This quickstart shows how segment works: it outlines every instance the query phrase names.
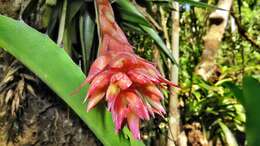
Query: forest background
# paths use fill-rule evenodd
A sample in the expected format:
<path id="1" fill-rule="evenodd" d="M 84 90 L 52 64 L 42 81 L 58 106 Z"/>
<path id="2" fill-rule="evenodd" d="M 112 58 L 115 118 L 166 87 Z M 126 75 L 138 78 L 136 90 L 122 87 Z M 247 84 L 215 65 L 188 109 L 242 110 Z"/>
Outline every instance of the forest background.
<path id="1" fill-rule="evenodd" d="M 256 0 L 204 0 L 200 1 L 184 0 L 175 1 L 167 0 L 154 0 L 150 1 L 132 0 L 113 0 L 112 4 L 117 21 L 125 32 L 136 53 L 140 56 L 155 63 L 162 74 L 167 78 L 178 84 L 180 88 L 173 89 L 174 94 L 164 91 L 165 98 L 162 104 L 167 110 L 167 115 L 163 117 L 157 117 L 147 122 L 142 122 L 141 127 L 143 143 L 149 146 L 196 145 L 255 145 L 260 138 L 257 134 L 260 119 L 257 115 L 259 99 L 260 63 L 260 2 Z M 0 145 L 100 145 L 110 138 L 101 139 L 96 137 L 92 130 L 75 114 L 72 109 L 33 73 L 3 49 L 5 49 L 0 43 L 0 70 Z M 98 44 L 97 26 L 95 24 L 95 9 L 93 1 L 47 0 L 0 0 L 0 14 L 22 21 L 40 32 L 49 36 L 58 46 L 62 47 L 75 63 L 81 67 L 84 73 L 88 72 L 89 67 L 96 57 Z"/>

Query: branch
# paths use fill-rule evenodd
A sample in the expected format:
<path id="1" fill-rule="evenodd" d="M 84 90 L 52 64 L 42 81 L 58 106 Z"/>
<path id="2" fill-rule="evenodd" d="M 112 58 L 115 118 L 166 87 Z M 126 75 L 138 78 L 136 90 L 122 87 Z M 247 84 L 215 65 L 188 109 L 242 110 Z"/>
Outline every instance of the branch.
<path id="1" fill-rule="evenodd" d="M 231 12 L 231 14 L 234 19 L 238 29 L 239 34 L 243 37 L 248 41 L 255 47 L 255 52 L 256 50 L 259 54 L 260 52 L 260 44 L 257 44 L 257 43 L 246 31 L 241 24 L 238 17 L 235 16 L 234 12 Z"/>

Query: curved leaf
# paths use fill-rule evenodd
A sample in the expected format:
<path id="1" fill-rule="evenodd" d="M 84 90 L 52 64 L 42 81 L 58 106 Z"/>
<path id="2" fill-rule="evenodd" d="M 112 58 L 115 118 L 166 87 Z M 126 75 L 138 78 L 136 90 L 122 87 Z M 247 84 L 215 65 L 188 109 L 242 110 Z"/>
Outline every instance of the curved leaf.
<path id="1" fill-rule="evenodd" d="M 226 126 L 228 125 L 223 124 L 225 123 L 219 122 L 219 124 L 224 134 L 226 139 L 225 140 L 228 146 L 238 146 L 237 140 L 236 139 L 234 135 L 231 130 Z"/>
<path id="2" fill-rule="evenodd" d="M 165 43 L 163 41 L 156 31 L 157 30 L 154 30 L 144 17 L 129 0 L 117 0 L 116 3 L 118 4 L 121 17 L 125 20 L 138 26 L 146 32 L 149 36 L 155 40 L 155 41 L 159 46 L 163 53 L 164 52 L 170 59 L 170 60 L 176 64 L 177 64 L 176 60 L 174 58 L 172 53 L 170 49 L 166 47 Z"/>
<path id="3" fill-rule="evenodd" d="M 150 25 L 143 15 L 138 11 L 132 3 L 127 0 L 117 0 L 116 2 L 118 5 L 118 9 L 119 7 L 120 15 L 123 16 L 121 17 L 126 19 L 130 22 L 131 22 L 144 25 L 146 26 L 150 26 Z"/>
<path id="4" fill-rule="evenodd" d="M 130 134 L 125 134 L 127 138 L 118 136 L 114 131 L 114 125 L 112 121 L 111 114 L 107 112 L 105 108 L 101 106 L 96 108 L 90 112 L 87 113 L 85 109 L 86 104 L 83 104 L 83 99 L 86 94 L 86 89 L 80 91 L 77 95 L 71 96 L 70 94 L 84 81 L 85 77 L 81 70 L 71 59 L 66 53 L 63 49 L 59 48 L 54 42 L 49 39 L 47 35 L 42 34 L 35 30 L 30 27 L 21 21 L 16 21 L 10 18 L 0 15 L 0 47 L 3 48 L 14 56 L 24 64 L 30 69 L 39 77 L 55 92 L 73 109 L 88 126 L 95 134 L 105 146 L 143 146 L 143 142 L 134 140 L 128 135 Z"/>
<path id="5" fill-rule="evenodd" d="M 251 146 L 255 146 L 259 145 L 260 141 L 259 130 L 260 132 L 260 122 L 259 113 L 260 109 L 259 105 L 260 101 L 260 82 L 256 79 L 250 76 L 245 76 L 243 79 L 243 95 L 245 100 L 245 104 L 244 104 L 246 111 L 246 116 L 247 120 L 246 125 L 246 130 L 248 145 Z"/>

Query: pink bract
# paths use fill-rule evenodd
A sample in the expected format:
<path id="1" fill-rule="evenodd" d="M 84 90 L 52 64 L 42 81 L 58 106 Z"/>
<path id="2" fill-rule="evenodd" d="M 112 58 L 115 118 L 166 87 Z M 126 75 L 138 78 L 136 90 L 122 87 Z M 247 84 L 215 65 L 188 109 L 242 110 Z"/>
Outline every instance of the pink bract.
<path id="1" fill-rule="evenodd" d="M 125 35 L 115 21 L 112 9 L 108 0 L 97 0 L 96 2 L 98 10 L 98 18 L 100 25 L 100 32 L 101 38 L 100 42 L 99 55 L 92 65 L 87 78 L 85 82 L 90 84 L 89 90 L 86 98 L 88 101 L 87 111 L 90 111 L 98 103 L 102 100 L 106 100 L 108 109 L 112 114 L 116 132 L 119 132 L 126 122 L 135 139 L 140 139 L 140 132 L 139 128 L 140 120 L 149 120 L 152 115 L 153 118 L 155 113 L 161 115 L 165 114 L 165 111 L 161 103 L 164 97 L 159 88 L 163 84 L 167 84 L 174 87 L 175 85 L 162 77 L 154 65 L 138 56 L 134 52 L 131 45 L 129 44 Z"/>

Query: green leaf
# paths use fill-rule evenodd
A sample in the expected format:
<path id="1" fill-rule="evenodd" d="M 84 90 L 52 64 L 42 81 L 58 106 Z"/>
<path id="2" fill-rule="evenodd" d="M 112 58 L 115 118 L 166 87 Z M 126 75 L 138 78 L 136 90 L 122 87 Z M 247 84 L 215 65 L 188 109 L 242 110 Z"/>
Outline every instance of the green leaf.
<path id="1" fill-rule="evenodd" d="M 52 6 L 56 5 L 57 1 L 58 0 L 46 0 L 45 3 L 51 6 Z"/>
<path id="2" fill-rule="evenodd" d="M 225 85 L 224 86 L 230 89 L 234 96 L 244 105 L 245 104 L 245 100 L 243 95 L 243 91 L 240 87 L 235 84 L 231 82 L 227 82 L 223 84 Z"/>
<path id="3" fill-rule="evenodd" d="M 223 9 L 217 7 L 213 5 L 210 5 L 206 3 L 192 0 L 176 0 L 181 3 L 185 3 L 196 7 L 205 8 L 217 9 L 226 11 L 227 10 Z"/>
<path id="4" fill-rule="evenodd" d="M 260 120 L 259 115 L 260 109 L 259 105 L 260 101 L 260 82 L 256 79 L 250 76 L 247 76 L 243 78 L 243 89 L 241 89 L 236 85 L 233 83 L 227 82 L 229 83 L 225 83 L 225 86 L 228 87 L 241 102 L 245 108 L 246 112 L 246 132 L 248 144 L 250 146 L 255 146 L 259 144 L 260 142 L 260 138 L 258 133 L 260 130 Z"/>
<path id="5" fill-rule="evenodd" d="M 117 0 L 116 2 L 118 6 L 120 13 L 121 17 L 124 19 L 126 19 L 131 22 L 144 25 L 149 26 L 150 26 L 150 25 L 143 15 L 139 12 L 133 4 L 127 0 Z"/>
<path id="6" fill-rule="evenodd" d="M 119 7 L 120 14 L 122 19 L 126 20 L 130 22 L 139 24 L 147 26 L 151 26 L 150 25 L 145 19 L 145 18 L 139 15 L 136 15 L 136 13 L 132 13 L 129 9 L 124 9 Z"/>
<path id="7" fill-rule="evenodd" d="M 235 138 L 235 137 L 232 132 L 224 123 L 220 122 L 219 123 L 219 124 L 225 136 L 225 141 L 226 141 L 228 146 L 238 146 L 237 142 Z"/>
<path id="8" fill-rule="evenodd" d="M 147 21 L 145 18 L 136 8 L 129 0 L 117 0 L 116 3 L 118 4 L 120 12 L 121 16 L 123 19 L 136 25 L 143 29 L 149 36 L 155 40 L 155 41 L 159 46 L 162 52 L 164 52 L 170 59 L 173 63 L 177 64 L 176 60 L 175 60 L 171 51 L 169 48 L 167 48 L 165 44 L 159 35 L 158 32 L 155 31 Z M 131 14 L 130 18 L 126 15 Z M 139 19 L 143 19 L 142 21 Z"/>
<path id="9" fill-rule="evenodd" d="M 73 28 L 70 27 L 65 29 L 63 39 L 64 49 L 68 54 L 70 57 L 72 54 L 72 48 L 71 33 L 71 29 Z"/>
<path id="10" fill-rule="evenodd" d="M 5 49 L 8 52 L 14 56 L 30 69 L 70 106 L 95 134 L 102 143 L 106 146 L 144 146 L 144 144 L 140 141 L 133 140 L 131 136 L 128 140 L 128 138 L 124 138 L 120 137 L 115 133 L 114 129 L 114 125 L 112 120 L 111 115 L 103 106 L 100 106 L 87 113 L 85 108 L 86 106 L 83 102 L 84 97 L 86 94 L 86 89 L 82 90 L 77 94 L 72 96 L 71 93 L 85 80 L 85 76 L 80 69 L 72 60 L 66 53 L 63 49 L 58 47 L 53 41 L 49 39 L 47 35 L 42 34 L 30 27 L 21 21 L 16 21 L 10 18 L 0 15 L 0 47 Z"/>
<path id="11" fill-rule="evenodd" d="M 91 50 L 92 44 L 93 46 L 94 33 L 95 27 L 95 23 L 93 19 L 92 19 L 87 11 L 85 11 L 85 13 L 81 16 L 80 17 L 79 25 L 80 37 L 82 50 L 83 60 L 83 69 L 86 74 L 88 67 L 89 69 L 90 64 Z"/>
<path id="12" fill-rule="evenodd" d="M 168 57 L 172 60 L 171 61 L 177 65 L 178 65 L 170 49 L 166 47 L 165 43 L 163 41 L 159 35 L 158 36 L 158 32 L 156 32 L 153 28 L 142 25 L 139 25 L 143 30 L 147 32 L 150 36 L 151 37 L 155 40 L 162 50 L 167 56 Z"/>
<path id="13" fill-rule="evenodd" d="M 259 102 L 260 104 L 260 82 L 254 78 L 249 76 L 245 76 L 243 80 L 243 90 L 245 101 L 246 101 L 244 107 L 245 105 L 247 119 L 246 126 L 246 130 L 248 145 L 251 146 L 256 146 L 260 144 L 260 138 L 259 134 L 260 128 L 260 119 L 259 115 L 260 109 Z"/>
<path id="14" fill-rule="evenodd" d="M 141 33 L 139 34 L 144 34 L 145 32 L 139 27 L 131 23 L 123 22 L 122 21 L 122 25 L 123 25 L 136 32 Z"/>
<path id="15" fill-rule="evenodd" d="M 72 43 L 73 44 L 74 41 L 75 43 L 76 37 L 75 39 L 76 35 L 76 29 L 75 31 L 76 25 L 75 27 L 76 22 L 74 18 L 71 22 L 70 21 L 69 27 L 66 27 L 64 32 L 63 41 L 64 50 L 68 53 L 69 56 L 72 56 L 73 47 Z"/>
<path id="16" fill-rule="evenodd" d="M 189 5 L 201 8 L 207 8 L 214 9 L 225 10 L 220 8 L 219 8 L 213 5 L 210 5 L 206 3 L 198 1 L 192 0 L 176 0 L 178 2 L 182 4 L 189 4 Z M 170 3 L 168 2 L 173 2 L 174 0 L 147 0 L 145 1 L 160 2 L 166 2 Z"/>
<path id="17" fill-rule="evenodd" d="M 72 19 L 73 19 L 76 14 L 80 9 L 84 3 L 84 1 L 80 0 L 74 0 L 70 2 L 68 8 L 68 25 Z"/>
<path id="18" fill-rule="evenodd" d="M 57 44 L 61 46 L 63 40 L 65 28 L 66 21 L 67 17 L 66 19 L 67 11 L 67 0 L 66 0 L 62 2 L 64 3 L 63 4 L 61 12 L 61 16 L 60 20 L 59 29 L 58 35 Z"/>
<path id="19" fill-rule="evenodd" d="M 55 7 L 51 8 L 49 6 L 49 9 L 51 9 L 51 14 L 47 21 L 48 21 L 47 31 L 46 32 L 49 36 L 53 36 L 53 32 L 55 31 L 55 26 L 58 20 L 59 12 L 60 8 L 61 9 L 62 6 L 63 5 L 58 2 L 57 6 L 56 4 Z M 45 19 L 47 19 L 46 17 Z"/>

